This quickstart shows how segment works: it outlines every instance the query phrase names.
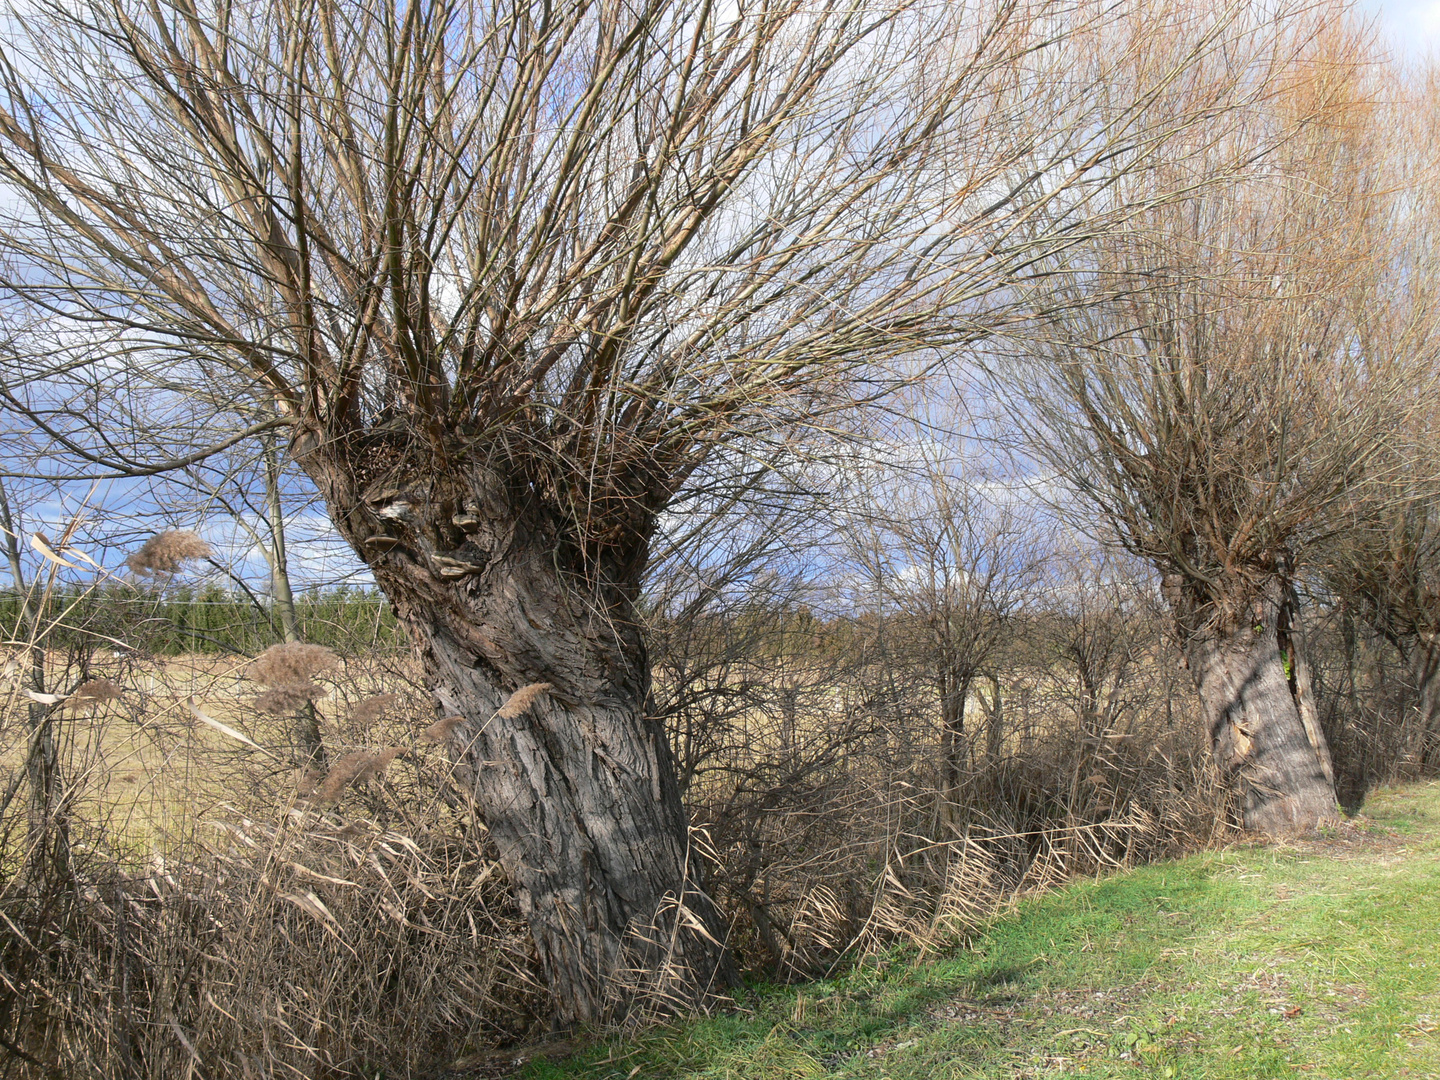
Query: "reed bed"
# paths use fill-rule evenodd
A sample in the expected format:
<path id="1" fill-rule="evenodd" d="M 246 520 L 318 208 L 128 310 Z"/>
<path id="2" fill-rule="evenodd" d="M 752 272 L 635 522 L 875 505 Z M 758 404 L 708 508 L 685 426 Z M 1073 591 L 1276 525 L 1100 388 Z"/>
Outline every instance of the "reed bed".
<path id="1" fill-rule="evenodd" d="M 366 637 L 352 648 L 285 645 L 264 653 L 174 656 L 86 640 L 71 628 L 63 643 L 38 641 L 9 655 L 0 726 L 0 1043 L 8 1057 L 1 1078 L 434 1078 L 455 1061 L 540 1037 L 552 1013 L 510 886 L 445 749 L 451 719 L 437 714 L 410 653 Z M 738 656 L 720 637 L 677 651 L 656 631 L 654 710 L 672 734 L 707 886 L 727 916 L 739 966 L 755 979 L 806 979 L 905 949 L 943 949 L 1026 892 L 1235 838 L 1232 809 L 1210 768 L 1185 673 L 1155 626 L 1140 626 L 1099 680 L 1081 688 L 1035 624 L 1018 629 L 1005 662 L 969 703 L 952 773 L 941 769 L 936 686 L 923 664 L 896 652 L 894 625 L 807 621 L 800 644 L 781 617 L 779 636 L 753 636 Z M 1374 776 L 1410 766 L 1400 700 L 1330 691 L 1337 665 L 1320 647 L 1316 666 L 1340 767 Z M 323 741 L 319 757 L 305 749 L 300 725 L 313 721 Z M 547 689 L 537 683 L 504 706 L 521 711 Z M 34 692 L 35 653 L 42 654 L 46 692 Z M 659 1000 L 634 1012 L 634 1023 L 665 1010 Z"/>

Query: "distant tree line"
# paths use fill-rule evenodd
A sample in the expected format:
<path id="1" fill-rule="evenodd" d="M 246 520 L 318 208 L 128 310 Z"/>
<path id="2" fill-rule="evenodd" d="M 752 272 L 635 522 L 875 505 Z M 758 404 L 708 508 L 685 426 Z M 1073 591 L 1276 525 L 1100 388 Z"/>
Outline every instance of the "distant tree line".
<path id="1" fill-rule="evenodd" d="M 103 648 L 108 638 L 116 650 L 172 657 L 191 654 L 253 657 L 281 638 L 278 615 L 239 593 L 213 584 L 152 589 L 113 585 L 90 590 L 73 586 L 60 586 L 47 599 L 41 617 L 56 621 L 46 645 L 61 650 Z M 400 629 L 388 604 L 376 590 L 351 586 L 335 586 L 298 593 L 293 604 L 302 639 L 346 653 L 371 648 L 391 648 L 400 642 Z M 0 626 L 21 626 L 22 595 L 13 590 L 0 591 Z"/>

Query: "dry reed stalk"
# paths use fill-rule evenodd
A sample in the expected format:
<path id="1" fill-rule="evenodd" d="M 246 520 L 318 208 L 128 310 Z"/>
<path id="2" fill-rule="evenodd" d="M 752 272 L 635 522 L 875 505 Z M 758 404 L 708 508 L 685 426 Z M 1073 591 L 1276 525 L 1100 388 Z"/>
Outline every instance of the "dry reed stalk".
<path id="1" fill-rule="evenodd" d="M 126 558 L 125 565 L 133 572 L 139 574 L 172 574 L 178 572 L 187 560 L 211 558 L 212 548 L 193 531 L 174 530 L 159 533 L 148 539 L 141 548 Z"/>

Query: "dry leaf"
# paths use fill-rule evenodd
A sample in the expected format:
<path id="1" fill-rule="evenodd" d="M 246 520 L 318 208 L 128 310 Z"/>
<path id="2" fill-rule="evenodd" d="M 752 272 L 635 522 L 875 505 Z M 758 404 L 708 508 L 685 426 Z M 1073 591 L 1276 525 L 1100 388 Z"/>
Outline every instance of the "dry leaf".
<path id="1" fill-rule="evenodd" d="M 77 565 L 63 558 L 53 550 L 42 534 L 36 533 L 31 536 L 30 545 L 45 558 L 60 565 L 75 569 L 81 569 Z"/>
<path id="2" fill-rule="evenodd" d="M 241 732 L 209 716 L 198 708 L 193 697 L 189 697 L 187 701 L 190 713 L 198 720 L 210 726 L 224 734 L 253 748 L 276 760 L 275 756 Z"/>
<path id="3" fill-rule="evenodd" d="M 319 921 L 328 928 L 332 925 L 338 925 L 333 915 L 319 898 L 311 891 L 307 890 L 303 893 L 281 893 L 282 898 L 292 903 Z"/>

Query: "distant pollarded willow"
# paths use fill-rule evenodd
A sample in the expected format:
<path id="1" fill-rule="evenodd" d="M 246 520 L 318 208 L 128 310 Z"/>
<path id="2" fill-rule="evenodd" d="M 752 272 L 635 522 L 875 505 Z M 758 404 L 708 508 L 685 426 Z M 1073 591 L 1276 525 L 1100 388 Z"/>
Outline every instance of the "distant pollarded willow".
<path id="1" fill-rule="evenodd" d="M 29 438 L 90 476 L 164 471 L 277 425 L 422 652 L 456 751 L 472 769 L 475 798 L 515 882 L 563 1021 L 601 1019 L 645 989 L 679 1004 L 700 1003 L 729 980 L 721 923 L 702 890 L 663 733 L 643 714 L 650 672 L 632 610 L 659 515 L 719 448 L 745 449 L 883 392 L 907 371 L 986 335 L 1017 313 L 1015 284 L 1041 259 L 1132 211 L 1112 196 L 1115 177 L 1152 166 L 1172 135 L 1262 92 L 1307 35 L 1300 18 L 1233 8 L 1218 16 L 1176 4 L 837 2 L 550 2 L 307 0 L 288 4 L 42 0 L 7 15 L 0 114 L 4 281 L 11 353 L 0 395 Z M 553 689 L 525 715 L 501 718 L 495 707 L 518 687 L 539 683 Z"/>
<path id="2" fill-rule="evenodd" d="M 1406 93 L 1372 58 L 1364 32 L 1341 22 L 1317 38 L 1314 62 L 1281 84 L 1253 120 L 1287 136 L 1246 174 L 1195 196 L 1137 214 L 1124 231 L 1088 240 L 1068 262 L 1071 304 L 1018 340 L 1009 373 L 1023 396 L 1032 445 L 1068 482 L 1087 511 L 1104 519 L 1125 547 L 1155 567 L 1201 701 L 1215 759 L 1237 790 L 1246 827 L 1268 834 L 1297 834 L 1338 820 L 1334 772 L 1312 689 L 1297 582 L 1318 565 L 1337 561 L 1336 535 L 1348 534 L 1349 588 L 1380 587 L 1383 559 L 1363 534 L 1371 523 L 1404 513 L 1396 481 L 1407 469 L 1424 470 L 1416 488 L 1433 483 L 1433 468 L 1413 448 L 1435 395 L 1435 273 L 1433 143 L 1402 104 Z M 1219 139 L 1178 165 L 1192 178 L 1230 168 Z"/>

